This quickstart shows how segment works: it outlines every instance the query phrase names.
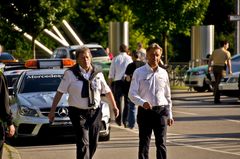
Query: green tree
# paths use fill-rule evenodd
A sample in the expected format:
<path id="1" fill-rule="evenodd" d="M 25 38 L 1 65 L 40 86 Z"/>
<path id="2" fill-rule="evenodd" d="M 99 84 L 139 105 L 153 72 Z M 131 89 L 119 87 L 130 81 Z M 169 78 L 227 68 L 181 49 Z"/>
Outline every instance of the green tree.
<path id="1" fill-rule="evenodd" d="M 207 10 L 210 0 L 155 0 L 149 1 L 145 0 L 141 1 L 135 0 L 125 0 L 126 4 L 128 4 L 133 12 L 138 18 L 135 27 L 143 29 L 145 35 L 149 35 L 154 36 L 157 41 L 161 41 L 165 55 L 165 63 L 169 62 L 167 56 L 168 52 L 167 47 L 169 35 L 174 32 L 181 33 L 189 36 L 190 34 L 191 26 L 201 24 Z"/>
<path id="2" fill-rule="evenodd" d="M 95 42 L 99 43 L 105 47 L 109 46 L 108 45 L 108 36 L 109 22 L 112 21 L 122 22 L 127 21 L 129 22 L 130 30 L 129 28 L 130 34 L 130 46 L 136 45 L 136 38 L 141 41 L 145 43 L 147 40 L 144 35 L 140 29 L 132 29 L 131 27 L 135 22 L 137 17 L 135 16 L 127 4 L 122 3 L 121 1 L 115 0 L 85 0 L 83 1 L 79 1 L 76 8 L 76 12 L 80 15 L 78 17 L 72 18 L 71 19 L 71 23 L 79 33 L 81 40 L 82 38 L 85 43 L 94 42 Z"/>
<path id="3" fill-rule="evenodd" d="M 70 6 L 72 1 L 68 0 L 56 0 L 52 1 L 48 0 L 20 0 L 22 1 L 16 0 L 2 0 L 0 6 L 0 19 L 1 23 L 5 23 L 9 26 L 8 27 L 14 30 L 14 26 L 16 26 L 20 28 L 19 32 L 24 33 L 26 32 L 32 36 L 32 49 L 35 59 L 35 47 L 34 42 L 43 30 L 47 28 L 51 28 L 53 24 L 58 24 L 62 19 L 67 18 L 69 16 L 74 14 L 74 9 Z"/>

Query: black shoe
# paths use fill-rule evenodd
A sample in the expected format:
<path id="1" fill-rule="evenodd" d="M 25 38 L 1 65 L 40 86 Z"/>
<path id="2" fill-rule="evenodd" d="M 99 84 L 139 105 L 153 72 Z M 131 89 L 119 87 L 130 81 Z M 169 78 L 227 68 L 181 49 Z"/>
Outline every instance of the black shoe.
<path id="1" fill-rule="evenodd" d="M 219 100 L 215 101 L 214 100 L 214 104 L 221 104 L 221 101 Z"/>
<path id="2" fill-rule="evenodd" d="M 126 123 L 123 123 L 125 129 L 126 128 L 128 127 Z"/>
<path id="3" fill-rule="evenodd" d="M 121 126 L 121 122 L 120 122 L 116 120 L 117 121 L 115 121 L 118 126 Z"/>

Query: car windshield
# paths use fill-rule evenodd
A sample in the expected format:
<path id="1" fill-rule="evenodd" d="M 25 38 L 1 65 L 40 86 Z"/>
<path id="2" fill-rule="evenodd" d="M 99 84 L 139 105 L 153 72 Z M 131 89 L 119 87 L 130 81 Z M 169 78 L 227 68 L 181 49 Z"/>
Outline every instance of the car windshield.
<path id="1" fill-rule="evenodd" d="M 63 74 L 42 74 L 40 75 L 27 75 L 24 77 L 24 81 L 21 87 L 20 92 L 21 93 L 39 92 L 43 92 L 56 91 L 58 87 L 63 76 Z"/>
<path id="2" fill-rule="evenodd" d="M 98 57 L 103 57 L 108 56 L 103 48 L 90 48 L 91 53 L 93 58 Z M 76 50 L 74 49 L 75 50 L 71 50 L 70 53 L 70 58 L 75 59 L 76 59 L 75 53 L 76 55 Z"/>
<path id="3" fill-rule="evenodd" d="M 0 53 L 0 60 L 14 60 L 14 59 L 11 54 L 5 53 Z"/>

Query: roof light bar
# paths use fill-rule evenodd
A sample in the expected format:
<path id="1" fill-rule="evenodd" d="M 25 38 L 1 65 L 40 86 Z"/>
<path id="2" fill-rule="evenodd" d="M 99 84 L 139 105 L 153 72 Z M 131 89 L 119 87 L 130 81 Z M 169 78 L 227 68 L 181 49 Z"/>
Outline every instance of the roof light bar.
<path id="1" fill-rule="evenodd" d="M 59 68 L 70 67 L 74 65 L 75 63 L 74 61 L 68 58 L 64 59 L 31 59 L 26 61 L 25 63 L 25 67 L 28 68 L 36 68 L 40 69 L 53 68 Z"/>

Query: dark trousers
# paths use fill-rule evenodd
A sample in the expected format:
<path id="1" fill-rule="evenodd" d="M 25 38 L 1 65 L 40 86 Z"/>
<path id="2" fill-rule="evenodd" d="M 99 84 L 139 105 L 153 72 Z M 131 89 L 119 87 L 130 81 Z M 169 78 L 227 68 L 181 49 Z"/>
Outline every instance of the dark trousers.
<path id="1" fill-rule="evenodd" d="M 120 80 L 118 81 L 113 81 L 112 84 L 112 90 L 117 106 L 119 110 L 119 115 L 115 120 L 118 125 L 122 125 L 121 124 L 122 119 L 123 121 L 122 116 L 123 118 L 122 111 L 123 110 L 121 104 L 121 99 L 124 95 L 124 81 Z M 124 106 L 126 105 L 124 101 L 123 107 L 126 107 Z M 124 100 L 126 101 L 125 98 Z M 124 120 L 123 122 L 125 122 Z"/>
<path id="2" fill-rule="evenodd" d="M 156 154 L 156 158 L 159 159 L 166 159 L 167 157 L 166 142 L 167 124 L 166 119 L 166 115 L 167 113 L 166 108 L 162 107 L 158 107 L 158 109 L 151 110 L 147 110 L 141 107 L 138 108 L 137 121 L 139 129 L 139 146 L 138 159 L 149 159 L 149 149 L 151 138 L 152 131 L 154 132 L 155 138 L 155 144 L 157 149 Z"/>
<path id="3" fill-rule="evenodd" d="M 70 106 L 69 109 L 69 116 L 74 128 L 76 135 L 77 156 L 77 159 L 92 159 L 97 147 L 97 145 L 101 123 L 102 113 L 100 108 L 88 110 L 80 109 Z"/>
<path id="4" fill-rule="evenodd" d="M 220 95 L 219 88 L 218 88 L 222 78 L 225 77 L 226 73 L 225 68 L 225 66 L 213 66 L 213 72 L 215 80 L 214 91 L 214 102 L 219 102 L 220 100 Z"/>
<path id="5" fill-rule="evenodd" d="M 2 122 L 0 122 L 0 159 L 2 158 L 3 151 L 3 147 L 5 139 L 5 130 Z"/>

